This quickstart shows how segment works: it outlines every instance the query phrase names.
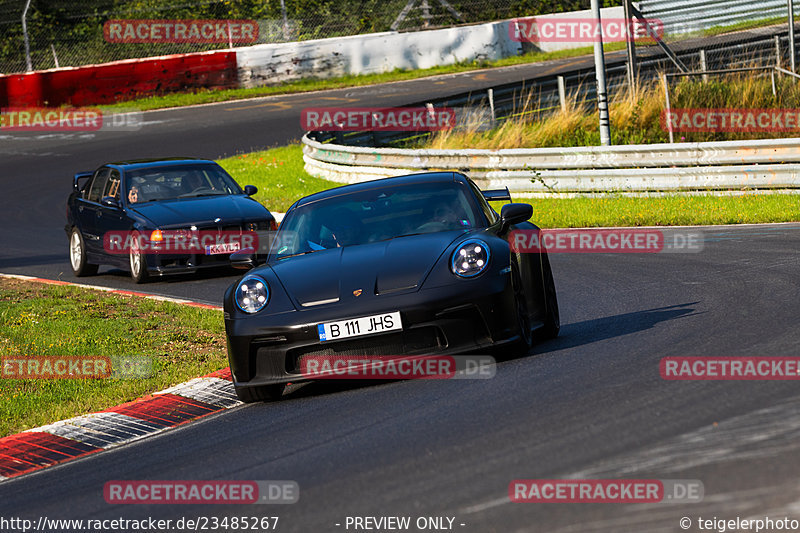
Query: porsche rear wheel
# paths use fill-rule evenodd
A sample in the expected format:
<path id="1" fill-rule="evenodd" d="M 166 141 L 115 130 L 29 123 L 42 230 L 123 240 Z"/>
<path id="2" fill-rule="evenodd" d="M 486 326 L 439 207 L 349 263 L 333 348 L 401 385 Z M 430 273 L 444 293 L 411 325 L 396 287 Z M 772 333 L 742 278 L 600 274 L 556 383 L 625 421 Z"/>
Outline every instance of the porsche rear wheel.
<path id="1" fill-rule="evenodd" d="M 282 395 L 285 388 L 285 384 L 275 384 L 256 387 L 235 387 L 236 394 L 240 401 L 247 403 L 270 401 L 278 400 Z"/>
<path id="2" fill-rule="evenodd" d="M 82 277 L 96 274 L 98 270 L 98 265 L 88 263 L 87 259 L 85 243 L 82 234 L 77 228 L 73 227 L 70 236 L 69 248 L 70 262 L 73 273 L 76 277 Z"/>
<path id="3" fill-rule="evenodd" d="M 545 315 L 544 326 L 539 332 L 541 339 L 551 339 L 558 336 L 560 329 L 560 316 L 554 280 L 548 257 L 544 256 L 542 263 L 542 270 L 544 287 L 543 287 L 546 300 L 546 311 Z"/>
<path id="4" fill-rule="evenodd" d="M 519 339 L 515 345 L 515 350 L 526 355 L 531 348 L 533 341 L 531 330 L 531 324 L 530 317 L 518 265 L 512 261 L 511 271 L 512 279 L 512 286 L 514 290 L 516 313 L 518 325 Z"/>

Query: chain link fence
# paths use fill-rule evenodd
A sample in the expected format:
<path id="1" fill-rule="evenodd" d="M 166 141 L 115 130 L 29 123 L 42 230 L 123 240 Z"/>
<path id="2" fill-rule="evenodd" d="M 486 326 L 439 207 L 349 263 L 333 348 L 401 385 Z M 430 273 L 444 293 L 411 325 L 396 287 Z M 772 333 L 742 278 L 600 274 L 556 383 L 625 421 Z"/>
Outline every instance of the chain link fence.
<path id="1" fill-rule="evenodd" d="M 27 30 L 30 64 L 32 70 L 101 63 L 117 60 L 223 49 L 235 44 L 224 39 L 215 43 L 151 43 L 109 42 L 103 30 L 106 22 L 120 20 L 250 20 L 258 23 L 257 37 L 249 44 L 295 41 L 389 31 L 410 31 L 492 21 L 548 13 L 588 9 L 590 0 L 496 0 L 489 2 L 482 0 L 194 0 L 83 0 L 79 2 L 65 2 L 61 0 L 0 0 L 0 74 L 28 71 L 24 25 Z M 621 0 L 604 0 L 606 5 L 619 5 Z"/>

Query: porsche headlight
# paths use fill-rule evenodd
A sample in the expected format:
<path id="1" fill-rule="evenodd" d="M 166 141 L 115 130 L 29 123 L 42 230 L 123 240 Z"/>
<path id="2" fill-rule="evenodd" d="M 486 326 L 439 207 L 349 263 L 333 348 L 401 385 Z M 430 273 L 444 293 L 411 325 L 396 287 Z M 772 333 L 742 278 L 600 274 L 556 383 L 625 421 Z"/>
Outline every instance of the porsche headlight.
<path id="1" fill-rule="evenodd" d="M 488 265 L 490 256 L 488 245 L 484 241 L 477 239 L 472 239 L 464 242 L 457 248 L 453 254 L 451 261 L 451 269 L 453 273 L 461 277 L 470 278 L 478 275 L 484 271 Z"/>
<path id="2" fill-rule="evenodd" d="M 261 277 L 254 275 L 248 275 L 240 281 L 236 288 L 234 297 L 237 305 L 241 310 L 247 313 L 255 313 L 263 309 L 267 304 L 269 300 L 269 289 L 267 283 Z"/>

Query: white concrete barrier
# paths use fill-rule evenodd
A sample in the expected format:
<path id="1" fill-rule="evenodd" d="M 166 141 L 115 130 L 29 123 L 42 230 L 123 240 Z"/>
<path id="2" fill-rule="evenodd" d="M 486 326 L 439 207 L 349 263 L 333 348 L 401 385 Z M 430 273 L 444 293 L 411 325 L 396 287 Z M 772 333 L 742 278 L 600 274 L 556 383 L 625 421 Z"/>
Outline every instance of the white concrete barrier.
<path id="1" fill-rule="evenodd" d="M 491 23 L 417 32 L 389 32 L 297 42 L 264 44 L 236 49 L 240 86 L 251 87 L 313 77 L 330 77 L 388 72 L 397 69 L 421 69 L 467 61 L 482 60 L 493 60 L 520 54 L 521 43 L 513 41 L 509 33 L 509 20 Z"/>
<path id="2" fill-rule="evenodd" d="M 325 78 L 347 75 L 359 75 L 388 72 L 397 69 L 422 69 L 462 62 L 481 60 L 495 60 L 521 54 L 524 44 L 515 39 L 518 29 L 513 19 L 495 22 L 416 32 L 388 32 L 285 43 L 270 43 L 236 49 L 240 87 L 253 87 L 290 81 L 311 77 Z M 551 51 L 590 46 L 592 41 L 574 41 L 564 42 L 541 42 L 537 44 L 526 44 L 524 48 Z M 591 11 L 583 11 L 535 16 L 539 24 L 572 19 L 591 19 Z M 620 19 L 624 16 L 622 7 L 601 9 L 601 18 Z"/>

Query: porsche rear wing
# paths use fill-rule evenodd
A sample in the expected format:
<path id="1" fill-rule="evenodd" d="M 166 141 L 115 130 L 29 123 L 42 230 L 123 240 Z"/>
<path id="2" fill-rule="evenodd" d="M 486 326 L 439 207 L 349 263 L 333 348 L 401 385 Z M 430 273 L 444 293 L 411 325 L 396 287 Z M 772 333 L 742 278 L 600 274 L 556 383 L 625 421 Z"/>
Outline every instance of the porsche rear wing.
<path id="1" fill-rule="evenodd" d="M 487 201 L 511 201 L 511 196 L 508 187 L 503 189 L 487 190 L 481 191 L 483 195 Z"/>
<path id="2" fill-rule="evenodd" d="M 94 173 L 90 171 L 88 172 L 81 172 L 74 174 L 73 179 L 73 187 L 76 192 L 79 192 L 84 185 L 86 184 L 82 184 L 81 181 L 91 178 Z"/>

